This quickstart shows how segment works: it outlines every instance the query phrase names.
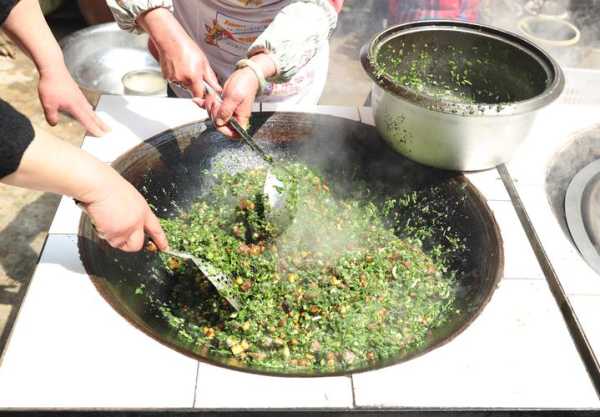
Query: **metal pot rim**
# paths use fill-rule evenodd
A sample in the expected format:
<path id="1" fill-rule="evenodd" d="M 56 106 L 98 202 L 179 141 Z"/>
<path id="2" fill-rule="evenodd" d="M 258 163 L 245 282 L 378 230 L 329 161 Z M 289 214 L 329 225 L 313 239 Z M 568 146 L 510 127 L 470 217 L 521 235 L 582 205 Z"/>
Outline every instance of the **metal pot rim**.
<path id="1" fill-rule="evenodd" d="M 431 111 L 462 117 L 490 117 L 507 116 L 532 112 L 544 107 L 554 101 L 562 93 L 565 83 L 563 71 L 558 64 L 551 56 L 524 37 L 495 27 L 480 24 L 448 20 L 432 20 L 411 22 L 393 26 L 377 34 L 360 49 L 360 60 L 364 70 L 377 86 L 394 96 Z M 381 46 L 388 40 L 410 33 L 425 31 L 441 31 L 439 30 L 465 32 L 495 39 L 519 49 L 536 60 L 546 73 L 547 77 L 550 81 L 542 93 L 525 100 L 507 103 L 491 104 L 480 104 L 456 103 L 448 104 L 432 97 L 396 84 L 386 77 L 377 77 L 373 59 Z"/>
<path id="2" fill-rule="evenodd" d="M 558 18 L 540 15 L 538 16 L 528 16 L 523 18 L 518 21 L 518 27 L 527 37 L 541 44 L 545 44 L 549 47 L 568 47 L 577 43 L 581 37 L 581 32 L 578 27 L 569 21 Z M 572 32 L 572 37 L 564 40 L 545 38 L 534 33 L 530 29 L 529 25 L 531 22 L 544 23 L 548 23 L 560 25 L 571 30 Z"/>

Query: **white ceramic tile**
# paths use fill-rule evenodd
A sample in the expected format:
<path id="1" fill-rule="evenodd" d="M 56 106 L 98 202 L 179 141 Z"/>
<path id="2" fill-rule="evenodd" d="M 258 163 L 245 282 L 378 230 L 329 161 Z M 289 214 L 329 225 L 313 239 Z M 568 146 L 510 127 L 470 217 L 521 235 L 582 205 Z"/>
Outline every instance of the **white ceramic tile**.
<path id="1" fill-rule="evenodd" d="M 85 136 L 82 148 L 103 161 L 111 162 L 120 155 L 147 139 L 168 129 L 199 120 L 205 120 L 208 114 L 189 99 L 169 98 L 155 98 L 132 96 L 102 95 L 96 109 L 97 114 L 110 126 L 111 131 L 103 137 L 98 138 L 90 136 Z"/>
<path id="2" fill-rule="evenodd" d="M 592 105 L 596 105 L 600 104 L 600 73 L 597 69 L 589 68 L 564 68 L 565 82 L 566 80 L 564 91 L 561 95 L 558 101 L 567 104 Z"/>
<path id="3" fill-rule="evenodd" d="M 498 201 L 510 201 L 510 198 L 496 168 L 491 170 L 469 173 L 465 173 L 465 175 L 469 180 L 487 200 Z"/>
<path id="4" fill-rule="evenodd" d="M 200 363 L 198 375 L 197 390 L 195 407 L 200 408 L 316 408 L 348 408 L 352 406 L 352 394 L 351 379 L 347 377 L 297 378 L 263 376 L 239 372 Z"/>
<path id="5" fill-rule="evenodd" d="M 78 260 L 75 237 L 51 234 L 41 262 L 34 276 L 0 368 L 0 407 L 180 407 L 223 408 L 352 407 L 351 380 L 346 377 L 303 379 L 267 377 L 242 373 L 198 363 L 159 344 L 127 323 L 97 293 Z M 505 279 L 480 318 L 453 342 L 422 357 L 393 368 L 355 375 L 356 401 L 359 406 L 442 407 L 596 407 L 600 406 L 544 280 L 517 280 Z M 141 141 L 159 132 L 207 116 L 188 100 L 106 96 L 99 102 L 98 111 L 114 130 L 104 138 L 85 138 L 84 147 L 108 162 Z M 539 278 L 537 265 L 512 208 L 504 202 L 506 195 L 494 170 L 468 176 L 490 202 L 503 236 L 506 254 L 506 276 L 512 278 Z M 332 106 L 306 107 L 271 107 L 264 105 L 262 110 L 307 111 L 336 115 L 369 123 L 370 109 L 343 108 Z M 50 233 L 68 233 L 77 228 L 75 205 L 63 199 Z M 553 110 L 540 122 L 557 123 L 567 117 L 560 110 Z M 588 281 L 577 278 L 567 287 L 589 291 Z M 510 172 L 527 173 L 526 156 Z M 559 130 L 539 125 L 537 130 L 559 134 Z M 585 263 L 578 262 L 575 271 L 584 272 Z M 581 125 L 589 115 L 575 117 Z M 528 194 L 530 201 L 540 201 L 539 196 Z M 537 144 L 528 150 L 534 153 L 542 144 Z M 586 322 L 592 323 L 592 316 L 584 313 Z"/>
<path id="6" fill-rule="evenodd" d="M 598 319 L 600 316 L 600 296 L 573 295 L 568 298 L 574 311 L 594 352 L 596 358 L 600 358 L 600 326 Z"/>
<path id="7" fill-rule="evenodd" d="M 97 292 L 79 261 L 76 236 L 50 235 L 22 306 L 0 369 L 0 407 L 192 407 L 197 370 L 197 361 L 188 358 L 160 344 L 132 326 L 112 309 Z"/>
<path id="8" fill-rule="evenodd" d="M 494 215 L 499 227 L 502 236 L 505 259 L 504 270 L 504 278 L 544 279 L 544 275 L 542 271 L 524 230 L 510 201 L 490 201 L 488 203 Z"/>
<path id="9" fill-rule="evenodd" d="M 82 211 L 75 203 L 73 199 L 68 197 L 63 197 L 60 202 L 49 230 L 48 234 L 77 234 Z"/>
<path id="10" fill-rule="evenodd" d="M 266 103 L 262 103 L 262 112 L 291 112 L 310 113 L 331 115 L 346 118 L 352 120 L 359 120 L 358 108 L 354 107 L 326 105 L 321 106 L 317 105 L 300 105 L 288 104 Z"/>
<path id="11" fill-rule="evenodd" d="M 374 120 L 372 109 L 372 107 L 366 107 L 362 106 L 358 108 L 360 119 L 361 122 L 367 124 L 374 126 L 375 125 Z"/>
<path id="12" fill-rule="evenodd" d="M 358 407 L 421 407 L 572 408 L 600 407 L 600 403 L 547 285 L 543 280 L 503 280 L 488 306 L 469 328 L 450 343 L 423 356 L 402 364 L 380 370 L 354 375 L 355 400 Z"/>
<path id="13" fill-rule="evenodd" d="M 591 106 L 579 106 L 560 104 L 554 104 L 539 112 L 530 133 L 527 138 L 517 151 L 512 159 L 507 165 L 510 175 L 521 184 L 534 185 L 544 185 L 547 166 L 553 155 L 569 141 L 576 132 L 598 123 L 599 119 L 599 108 Z"/>
<path id="14" fill-rule="evenodd" d="M 543 187 L 534 185 L 526 185 L 519 183 L 516 186 L 524 207 L 528 214 L 537 235 L 561 283 L 567 294 L 592 295 L 600 295 L 600 278 L 593 269 L 589 267 L 572 244 L 563 231 L 553 213 Z"/>

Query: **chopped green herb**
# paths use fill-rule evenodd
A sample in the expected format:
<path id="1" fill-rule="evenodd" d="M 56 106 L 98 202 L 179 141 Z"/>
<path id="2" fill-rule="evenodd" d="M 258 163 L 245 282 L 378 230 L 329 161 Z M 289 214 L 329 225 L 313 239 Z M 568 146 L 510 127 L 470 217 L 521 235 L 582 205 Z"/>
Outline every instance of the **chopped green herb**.
<path id="1" fill-rule="evenodd" d="M 425 248 L 423 244 L 432 234 L 431 226 L 419 216 L 406 215 L 417 208 L 425 217 L 435 218 L 437 208 L 426 202 L 415 191 L 401 198 L 379 201 L 365 185 L 355 185 L 350 193 L 342 193 L 305 165 L 294 163 L 286 166 L 286 171 L 277 175 L 294 191 L 290 200 L 296 218 L 287 229 L 281 230 L 267 221 L 268 201 L 262 190 L 266 174 L 263 168 L 235 174 L 214 175 L 212 189 L 180 217 L 160 220 L 172 248 L 188 252 L 208 260 L 232 278 L 235 294 L 241 301 L 241 311 L 232 312 L 206 280 L 194 269 L 165 255 L 165 264 L 172 272 L 174 285 L 170 303 L 159 307 L 165 318 L 182 339 L 194 344 L 197 350 L 237 365 L 272 370 L 337 371 L 395 358 L 419 349 L 433 330 L 442 325 L 455 310 L 457 283 L 449 261 L 451 253 L 461 248 L 461 244 L 449 231 L 446 243 Z"/>

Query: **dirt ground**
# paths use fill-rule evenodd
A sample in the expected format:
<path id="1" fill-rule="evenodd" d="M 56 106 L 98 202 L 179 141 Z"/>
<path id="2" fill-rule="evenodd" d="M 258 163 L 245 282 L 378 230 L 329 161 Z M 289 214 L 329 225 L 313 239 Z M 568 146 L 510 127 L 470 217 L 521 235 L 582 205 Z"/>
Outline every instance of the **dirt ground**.
<path id="1" fill-rule="evenodd" d="M 36 263 L 60 198 L 56 195 L 25 190 L 0 184 L 0 349 L 1 353 Z M 331 59 L 328 82 L 320 103 L 336 105 L 363 105 L 371 86 L 358 61 L 358 51 L 371 32 L 376 33 L 378 26 L 376 17 L 367 30 L 362 30 L 363 36 L 349 30 L 354 25 L 349 13 L 331 42 Z M 37 94 L 37 73 L 33 64 L 18 48 L 15 59 L 0 56 L 0 97 L 29 117 L 34 124 L 75 145 L 80 145 L 84 135 L 84 129 L 69 117 L 62 116 L 58 126 L 52 127 L 46 123 Z M 56 38 L 60 38 L 86 25 L 74 6 L 47 17 Z"/>

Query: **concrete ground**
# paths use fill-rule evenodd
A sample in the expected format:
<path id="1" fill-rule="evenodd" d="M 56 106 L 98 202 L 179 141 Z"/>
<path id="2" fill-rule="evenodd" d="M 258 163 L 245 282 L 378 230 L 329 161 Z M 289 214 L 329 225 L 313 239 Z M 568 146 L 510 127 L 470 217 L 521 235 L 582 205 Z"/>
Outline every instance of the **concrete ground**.
<path id="1" fill-rule="evenodd" d="M 60 198 L 53 194 L 29 191 L 0 184 L 0 349 L 1 353 L 36 263 Z M 346 20 L 342 22 L 331 43 L 331 61 L 329 79 L 322 100 L 322 104 L 343 105 L 359 105 L 364 103 L 371 85 L 358 62 L 358 50 L 371 34 L 376 32 L 378 26 L 376 18 L 357 33 L 352 13 L 348 13 Z M 58 126 L 52 127 L 47 124 L 37 95 L 37 73 L 33 64 L 21 51 L 15 48 L 17 56 L 13 59 L 0 55 L 0 97 L 29 117 L 34 124 L 75 145 L 80 145 L 84 135 L 84 129 L 68 116 L 62 116 Z M 75 8 L 71 7 L 49 16 L 48 21 L 56 37 L 60 38 L 86 25 Z M 348 5 L 360 2 L 347 1 Z"/>

